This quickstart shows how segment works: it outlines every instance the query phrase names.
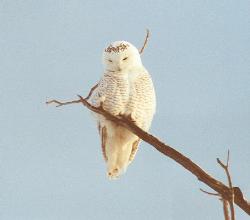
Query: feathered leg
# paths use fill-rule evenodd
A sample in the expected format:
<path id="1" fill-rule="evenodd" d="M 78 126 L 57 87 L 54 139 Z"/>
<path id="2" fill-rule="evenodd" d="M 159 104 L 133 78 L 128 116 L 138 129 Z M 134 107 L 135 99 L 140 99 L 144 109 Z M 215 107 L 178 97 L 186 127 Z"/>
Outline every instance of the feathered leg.
<path id="1" fill-rule="evenodd" d="M 113 126 L 113 133 L 112 131 L 108 132 L 108 134 L 106 146 L 106 152 L 108 160 L 107 161 L 107 172 L 108 176 L 110 179 L 114 179 L 126 171 L 127 166 L 128 166 L 134 142 L 139 138 L 125 128 L 120 126 L 116 126 L 115 129 Z"/>

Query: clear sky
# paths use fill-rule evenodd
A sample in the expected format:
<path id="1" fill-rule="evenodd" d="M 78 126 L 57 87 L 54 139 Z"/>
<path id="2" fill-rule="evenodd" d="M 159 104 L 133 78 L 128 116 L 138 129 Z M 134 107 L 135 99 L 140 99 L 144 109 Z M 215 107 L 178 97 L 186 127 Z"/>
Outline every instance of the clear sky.
<path id="1" fill-rule="evenodd" d="M 193 176 L 173 161 L 159 153 L 147 144 L 142 143 L 136 158 L 125 175 L 116 181 L 109 181 L 106 177 L 99 139 L 93 118 L 87 109 L 79 105 L 56 108 L 44 104 L 47 99 L 52 98 L 67 100 L 75 98 L 77 94 L 86 95 L 91 87 L 100 79 L 102 72 L 101 56 L 103 48 L 114 40 L 126 40 L 141 48 L 147 27 L 151 30 L 151 37 L 142 58 L 144 65 L 152 75 L 157 95 L 157 111 L 152 125 L 151 132 L 192 159 L 215 177 L 225 182 L 225 174 L 215 161 L 217 157 L 226 158 L 227 149 L 231 150 L 231 171 L 234 185 L 240 187 L 250 201 L 250 38 L 250 0 L 219 0 L 189 1 L 171 0 L 137 1 L 43 0 L 38 1 L 0 0 L 0 210 L 0 218 L 4 220 L 108 220 L 112 219 L 125 220 L 150 219 L 187 220 L 219 220 L 223 219 L 221 202 L 200 192 L 199 188 L 210 190 Z M 236 212 L 238 219 L 244 220 L 250 217 L 236 207 Z"/>

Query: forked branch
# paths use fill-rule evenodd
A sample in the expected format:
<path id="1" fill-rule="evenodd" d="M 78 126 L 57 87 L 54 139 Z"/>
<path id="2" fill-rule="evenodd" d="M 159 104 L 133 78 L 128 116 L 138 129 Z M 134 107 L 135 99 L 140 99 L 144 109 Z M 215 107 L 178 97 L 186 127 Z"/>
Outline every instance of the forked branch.
<path id="1" fill-rule="evenodd" d="M 79 99 L 68 102 L 60 102 L 56 100 L 52 100 L 47 102 L 47 104 L 55 103 L 60 106 L 73 103 L 81 103 L 90 110 L 98 114 L 102 115 L 107 119 L 116 123 L 117 124 L 127 128 L 129 130 L 138 136 L 138 137 L 151 145 L 160 152 L 167 156 L 171 158 L 190 172 L 198 178 L 198 180 L 204 183 L 213 189 L 221 195 L 224 200 L 230 201 L 232 194 L 231 189 L 225 185 L 221 182 L 212 177 L 196 164 L 188 158 L 179 152 L 168 145 L 165 144 L 161 141 L 152 135 L 146 132 L 137 126 L 127 118 L 119 116 L 115 116 L 106 111 L 100 107 L 95 107 L 90 104 L 87 100 L 78 95 Z M 250 216 L 250 204 L 244 198 L 241 191 L 238 187 L 234 187 L 234 202 L 243 210 Z"/>
<path id="2" fill-rule="evenodd" d="M 58 105 L 55 106 L 58 107 L 65 105 L 74 104 L 81 103 L 81 102 L 80 98 L 79 100 L 75 100 L 67 102 L 61 102 L 57 100 L 54 100 L 46 101 L 46 104 L 50 104 L 54 103 Z M 91 96 L 94 91 L 98 86 L 98 82 L 96 85 L 92 87 L 89 93 L 85 99 L 86 100 L 88 100 Z"/>
<path id="3" fill-rule="evenodd" d="M 217 161 L 221 167 L 225 170 L 227 177 L 230 191 L 229 198 L 227 201 L 222 195 L 218 193 L 214 193 L 208 192 L 202 189 L 199 189 L 203 192 L 211 196 L 219 196 L 221 201 L 222 201 L 223 205 L 223 209 L 225 220 L 230 220 L 230 217 L 231 215 L 231 220 L 235 220 L 234 202 L 234 189 L 232 183 L 231 176 L 229 170 L 229 151 L 228 149 L 227 157 L 227 161 L 226 165 L 218 158 L 217 157 Z M 230 214 L 229 216 L 228 206 L 229 208 L 230 206 Z"/>
<path id="4" fill-rule="evenodd" d="M 202 189 L 200 189 L 202 192 L 210 196 L 220 197 L 219 198 L 219 200 L 222 202 L 223 206 L 223 212 L 225 220 L 230 220 L 229 212 L 228 210 L 228 206 L 229 202 L 227 200 L 223 199 L 221 195 L 218 193 L 214 193 L 206 191 Z"/>
<path id="5" fill-rule="evenodd" d="M 227 159 L 227 163 L 225 164 L 218 158 L 217 157 L 217 161 L 222 168 L 223 168 L 226 173 L 228 181 L 229 188 L 230 192 L 228 202 L 229 202 L 230 210 L 231 220 L 235 220 L 234 202 L 234 191 L 232 183 L 231 176 L 229 170 L 229 161 L 230 153 L 228 149 Z"/>
<path id="6" fill-rule="evenodd" d="M 51 101 L 46 101 L 46 104 L 50 104 L 54 103 L 58 105 L 55 106 L 58 107 L 65 105 L 80 103 L 81 101 L 82 100 L 77 100 L 66 102 L 62 102 L 55 100 L 49 100 Z"/>

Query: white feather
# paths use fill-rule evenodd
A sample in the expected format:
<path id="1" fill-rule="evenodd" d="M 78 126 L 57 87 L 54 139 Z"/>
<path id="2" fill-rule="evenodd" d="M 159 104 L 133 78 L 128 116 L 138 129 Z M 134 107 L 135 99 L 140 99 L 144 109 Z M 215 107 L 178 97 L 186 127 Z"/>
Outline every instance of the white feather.
<path id="1" fill-rule="evenodd" d="M 151 78 L 149 74 L 142 64 L 139 52 L 133 45 L 125 41 L 116 41 L 106 48 L 103 54 L 103 61 L 105 69 L 104 74 L 101 79 L 97 88 L 91 98 L 91 103 L 95 106 L 99 106 L 102 102 L 104 109 L 115 115 L 122 114 L 128 116 L 130 115 L 137 125 L 146 131 L 149 129 L 156 107 L 155 92 Z M 107 159 L 107 174 L 109 178 L 114 179 L 116 178 L 125 171 L 128 165 L 133 160 L 134 154 L 132 157 L 131 153 L 135 154 L 138 143 L 138 137 L 126 129 L 111 122 L 99 115 L 97 115 L 97 121 L 101 128 L 106 128 L 105 137 L 102 137 L 102 141 L 105 139 L 104 152 Z M 100 132 L 101 137 L 105 135 Z"/>

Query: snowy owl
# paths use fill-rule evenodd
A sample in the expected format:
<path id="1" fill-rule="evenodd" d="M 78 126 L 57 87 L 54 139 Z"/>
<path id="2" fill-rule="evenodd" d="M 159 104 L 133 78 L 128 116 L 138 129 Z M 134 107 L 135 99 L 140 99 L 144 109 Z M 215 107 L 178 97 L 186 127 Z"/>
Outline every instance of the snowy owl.
<path id="1" fill-rule="evenodd" d="M 97 107 L 102 105 L 105 110 L 114 115 L 119 115 L 121 114 L 133 120 L 136 125 L 146 131 L 150 128 L 151 123 L 156 107 L 155 93 L 152 81 L 150 75 L 144 67 L 141 60 L 140 54 L 137 48 L 130 43 L 125 41 L 117 41 L 112 43 L 106 48 L 104 50 L 103 55 L 104 73 L 90 100 L 91 104 Z M 97 121 L 101 142 L 103 155 L 107 165 L 107 176 L 111 179 L 115 179 L 125 172 L 128 166 L 133 160 L 137 151 L 140 140 L 137 136 L 125 128 L 114 123 L 106 119 L 100 115 L 95 115 Z"/>

